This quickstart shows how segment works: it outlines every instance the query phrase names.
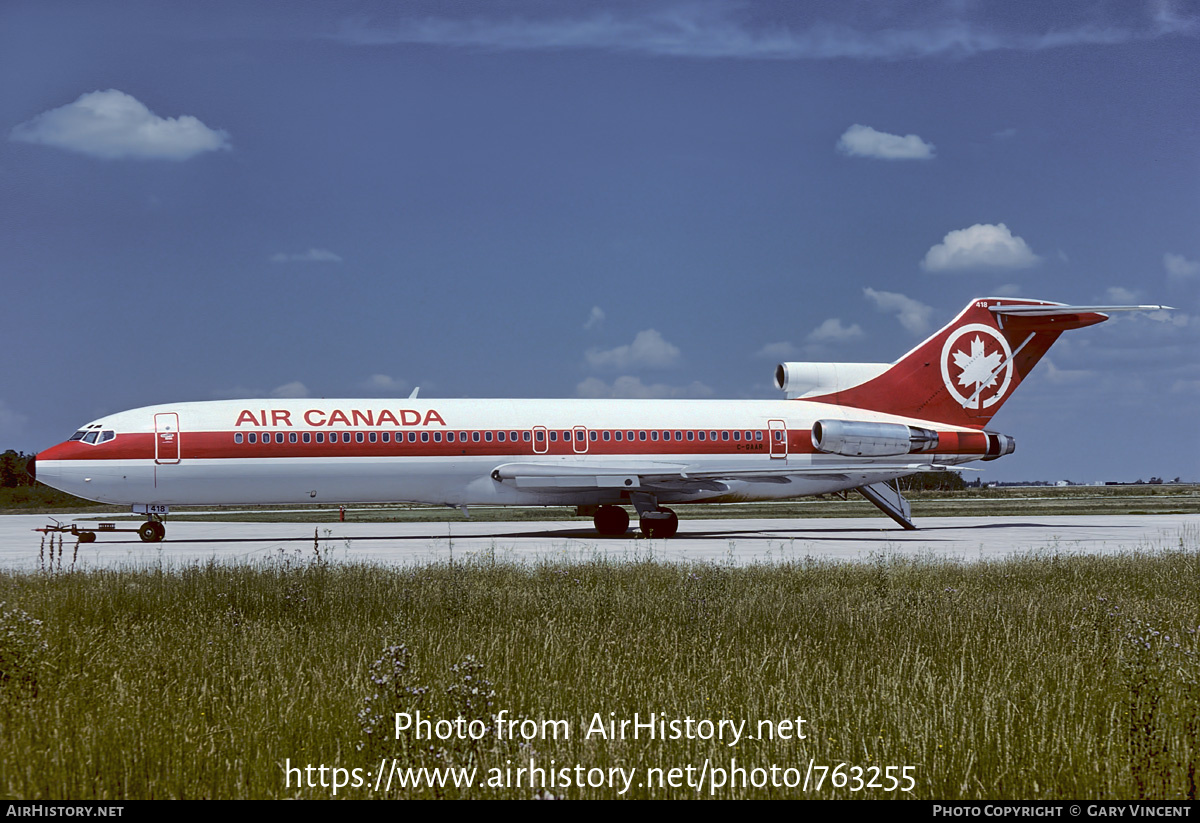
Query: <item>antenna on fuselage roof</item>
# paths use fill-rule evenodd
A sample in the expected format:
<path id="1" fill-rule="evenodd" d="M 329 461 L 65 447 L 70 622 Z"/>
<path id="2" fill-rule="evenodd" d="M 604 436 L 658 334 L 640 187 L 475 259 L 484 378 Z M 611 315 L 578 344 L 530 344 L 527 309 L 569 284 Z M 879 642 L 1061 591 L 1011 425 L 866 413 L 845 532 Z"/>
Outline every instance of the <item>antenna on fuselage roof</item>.
<path id="1" fill-rule="evenodd" d="M 416 399 L 418 395 L 419 390 L 419 386 L 414 388 L 410 395 L 408 399 Z"/>

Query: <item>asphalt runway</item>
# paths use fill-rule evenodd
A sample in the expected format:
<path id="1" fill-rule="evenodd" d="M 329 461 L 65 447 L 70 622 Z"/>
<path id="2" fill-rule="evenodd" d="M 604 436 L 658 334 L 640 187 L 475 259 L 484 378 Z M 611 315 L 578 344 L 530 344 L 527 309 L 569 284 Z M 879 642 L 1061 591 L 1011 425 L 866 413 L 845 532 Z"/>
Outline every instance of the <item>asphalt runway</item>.
<path id="1" fill-rule="evenodd" d="M 679 534 L 670 540 L 646 540 L 631 530 L 625 537 L 600 537 L 583 521 L 549 522 L 349 523 L 259 523 L 167 521 L 167 540 L 157 544 L 142 543 L 134 533 L 100 534 L 95 543 L 77 545 L 73 536 L 64 534 L 61 552 L 33 529 L 52 522 L 46 515 L 0 515 L 0 569 L 29 571 L 47 567 L 84 569 L 148 566 L 180 567 L 204 562 L 251 563 L 290 559 L 305 561 L 319 554 L 334 562 L 369 562 L 404 565 L 484 559 L 521 563 L 592 560 L 726 563 L 740 565 L 801 561 L 807 558 L 866 562 L 883 554 L 969 561 L 1036 552 L 1106 554 L 1200 547 L 1200 514 L 1105 516 L 954 517 L 922 519 L 919 531 L 905 531 L 884 518 L 681 520 Z M 118 528 L 134 528 L 136 521 L 117 521 Z M 57 519 L 70 524 L 74 516 L 61 515 Z"/>

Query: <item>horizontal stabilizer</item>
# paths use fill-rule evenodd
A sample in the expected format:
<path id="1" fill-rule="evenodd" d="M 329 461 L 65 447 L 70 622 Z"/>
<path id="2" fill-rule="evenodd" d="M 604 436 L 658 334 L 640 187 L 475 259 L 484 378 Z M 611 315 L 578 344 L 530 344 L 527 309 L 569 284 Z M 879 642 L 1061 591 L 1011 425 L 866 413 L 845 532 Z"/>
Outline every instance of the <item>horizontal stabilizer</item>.
<path id="1" fill-rule="evenodd" d="M 993 313 L 1007 315 L 1019 315 L 1045 317 L 1050 316 L 1075 315 L 1089 313 L 1107 313 L 1121 311 L 1147 311 L 1172 310 L 1173 307 L 1158 305 L 1125 306 L 1119 305 L 1072 306 L 1064 305 L 1012 305 L 998 304 L 987 308 Z"/>

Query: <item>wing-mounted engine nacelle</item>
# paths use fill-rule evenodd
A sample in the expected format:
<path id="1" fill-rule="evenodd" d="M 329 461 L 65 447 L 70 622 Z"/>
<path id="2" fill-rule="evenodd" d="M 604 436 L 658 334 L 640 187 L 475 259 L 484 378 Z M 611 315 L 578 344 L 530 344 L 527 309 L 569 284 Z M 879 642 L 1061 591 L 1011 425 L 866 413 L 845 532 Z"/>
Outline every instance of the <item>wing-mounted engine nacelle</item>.
<path id="1" fill-rule="evenodd" d="M 776 366 L 774 378 L 776 387 L 786 392 L 787 399 L 795 399 L 800 397 L 832 394 L 861 384 L 880 375 L 889 368 L 891 364 L 859 363 L 836 363 L 784 362 Z"/>
<path id="2" fill-rule="evenodd" d="M 998 458 L 1015 452 L 1015 439 L 1010 436 L 992 432 L 984 432 L 987 438 L 987 450 L 986 455 L 980 459 L 986 461 L 994 460 Z"/>
<path id="3" fill-rule="evenodd" d="M 811 434 L 813 446 L 822 452 L 847 456 L 890 456 L 929 451 L 937 448 L 939 440 L 937 431 L 903 424 L 837 420 L 818 420 L 813 425 Z"/>

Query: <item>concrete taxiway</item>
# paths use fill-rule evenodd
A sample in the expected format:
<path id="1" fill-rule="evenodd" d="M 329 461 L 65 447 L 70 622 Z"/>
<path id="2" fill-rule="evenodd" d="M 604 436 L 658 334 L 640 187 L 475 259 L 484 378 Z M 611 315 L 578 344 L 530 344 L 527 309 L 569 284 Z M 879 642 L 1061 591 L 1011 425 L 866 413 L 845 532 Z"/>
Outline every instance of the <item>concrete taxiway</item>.
<path id="1" fill-rule="evenodd" d="M 584 521 L 546 522 L 336 523 L 252 523 L 167 520 L 167 540 L 156 544 L 143 543 L 133 534 L 100 534 L 94 543 L 78 545 L 68 533 L 47 559 L 49 540 L 33 530 L 52 521 L 45 515 L 0 515 L 0 569 L 28 571 L 46 567 L 88 569 L 155 565 L 178 567 L 206 562 L 249 563 L 321 557 L 338 562 L 367 562 L 404 565 L 484 559 L 521 563 L 594 560 L 728 563 L 738 565 L 800 561 L 807 559 L 862 561 L 885 555 L 973 561 L 1036 552 L 1104 554 L 1200 548 L 1200 514 L 1117 516 L 949 517 L 923 519 L 919 531 L 904 531 L 884 518 L 682 520 L 678 536 L 669 540 L 646 540 L 632 530 L 624 537 L 600 537 Z M 75 516 L 62 515 L 57 519 L 70 524 Z M 137 526 L 125 521 L 120 528 Z"/>

